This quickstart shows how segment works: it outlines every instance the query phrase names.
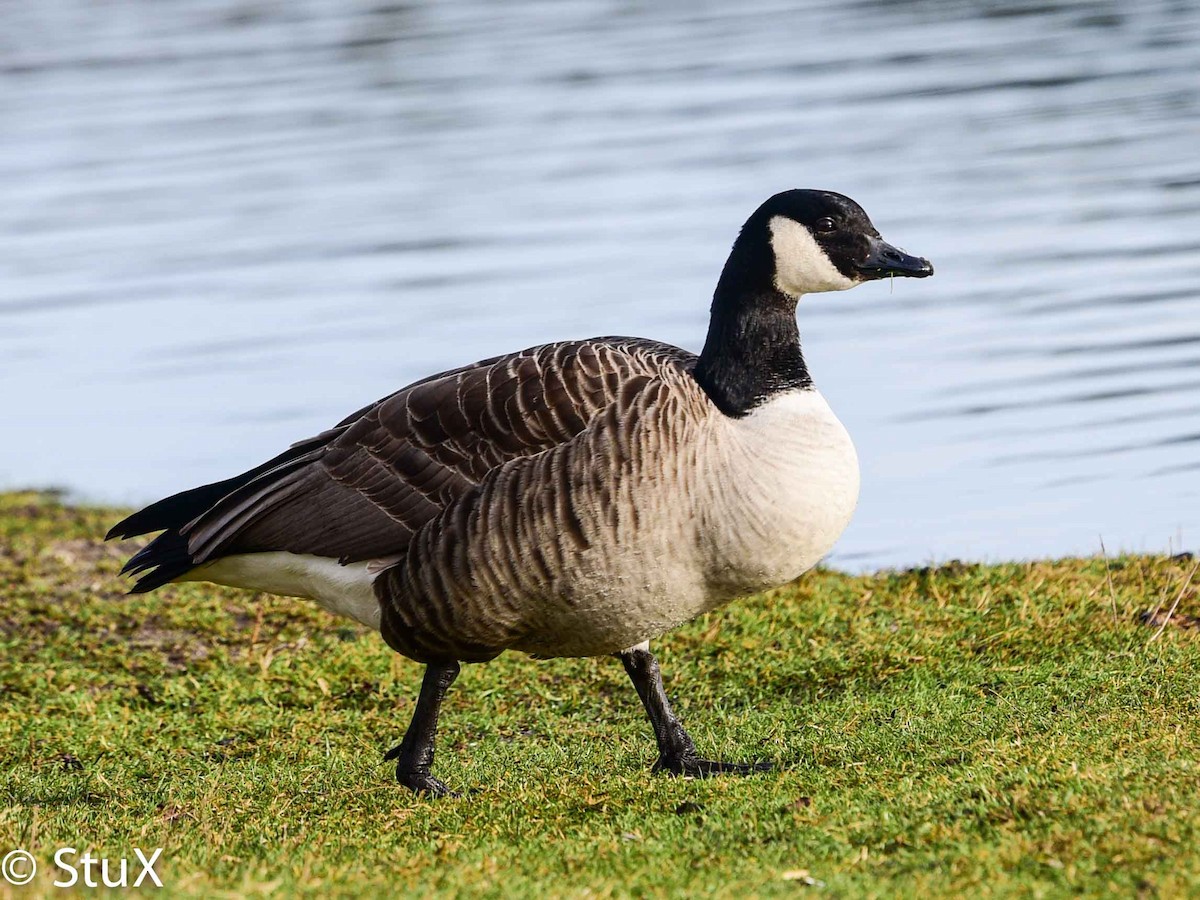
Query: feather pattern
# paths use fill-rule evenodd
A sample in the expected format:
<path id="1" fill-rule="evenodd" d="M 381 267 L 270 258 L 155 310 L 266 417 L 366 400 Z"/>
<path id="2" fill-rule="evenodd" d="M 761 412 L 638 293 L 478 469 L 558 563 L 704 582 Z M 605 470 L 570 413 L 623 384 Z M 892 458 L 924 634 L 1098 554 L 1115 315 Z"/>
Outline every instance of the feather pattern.
<path id="1" fill-rule="evenodd" d="M 115 525 L 109 536 L 128 536 L 162 528 L 167 530 L 126 564 L 126 572 L 145 573 L 134 590 L 147 590 L 184 575 L 191 567 L 233 554 L 279 551 L 336 558 L 344 563 L 402 556 L 416 532 L 481 484 L 489 474 L 511 460 L 533 456 L 572 440 L 602 411 L 610 408 L 631 380 L 666 372 L 685 373 L 694 365 L 695 356 L 672 346 L 644 339 L 615 337 L 554 343 L 483 361 L 421 380 L 355 413 L 322 435 L 303 441 L 271 462 L 244 475 L 167 498 Z"/>
<path id="2" fill-rule="evenodd" d="M 667 367 L 652 375 L 627 377 L 611 402 L 579 436 L 536 455 L 512 459 L 488 473 L 481 483 L 416 532 L 399 564 L 384 570 L 374 585 L 382 608 L 381 634 L 395 650 L 420 661 L 486 661 L 508 648 L 540 656 L 589 656 L 616 652 L 658 635 L 733 598 L 796 578 L 823 558 L 850 519 L 858 494 L 858 462 L 848 435 L 818 392 L 806 388 L 783 395 L 742 420 L 721 415 L 687 371 Z"/>

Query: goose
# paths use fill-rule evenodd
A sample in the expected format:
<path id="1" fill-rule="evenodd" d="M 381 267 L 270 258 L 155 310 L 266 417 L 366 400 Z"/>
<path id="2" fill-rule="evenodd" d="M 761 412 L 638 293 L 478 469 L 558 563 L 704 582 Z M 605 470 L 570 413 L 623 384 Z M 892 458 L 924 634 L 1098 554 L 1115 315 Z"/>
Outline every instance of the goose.
<path id="1" fill-rule="evenodd" d="M 397 782 L 421 794 L 451 793 L 431 771 L 440 708 L 463 663 L 483 663 L 510 649 L 539 658 L 614 655 L 621 660 L 650 721 L 659 752 L 652 771 L 692 777 L 765 771 L 771 764 L 705 760 L 671 708 L 649 640 L 736 598 L 791 582 L 826 556 L 850 520 L 860 491 L 857 455 L 848 434 L 813 384 L 801 350 L 795 311 L 802 294 L 843 290 L 887 276 L 929 277 L 932 265 L 885 242 L 861 207 L 843 194 L 789 189 L 763 202 L 741 228 L 714 291 L 706 341 L 700 355 L 646 338 L 604 337 L 545 344 L 436 374 L 402 388 L 243 474 L 166 497 L 114 525 L 108 539 L 162 532 L 129 560 L 121 573 L 140 576 L 130 591 L 147 592 L 170 582 L 203 581 L 309 600 L 378 632 L 391 649 L 426 666 L 410 726 L 385 759 L 395 761 Z"/>

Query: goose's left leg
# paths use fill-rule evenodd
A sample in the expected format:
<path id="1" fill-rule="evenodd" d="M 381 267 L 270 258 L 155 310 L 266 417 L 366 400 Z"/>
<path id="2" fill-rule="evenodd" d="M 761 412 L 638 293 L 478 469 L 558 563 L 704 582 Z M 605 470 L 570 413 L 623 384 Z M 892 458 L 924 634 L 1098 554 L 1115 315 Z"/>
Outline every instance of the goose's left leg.
<path id="1" fill-rule="evenodd" d="M 717 774 L 746 774 L 770 770 L 772 766 L 769 762 L 735 763 L 707 760 L 698 757 L 694 743 L 671 708 L 665 692 L 658 663 L 646 643 L 616 654 L 621 660 L 645 708 L 654 730 L 660 756 L 651 771 L 665 771 L 676 776 L 705 777 Z"/>
<path id="2" fill-rule="evenodd" d="M 445 784 L 431 774 L 438 720 L 441 705 L 447 692 L 460 672 L 460 665 L 456 660 L 441 664 L 431 663 L 427 665 L 418 699 L 410 725 L 401 743 L 386 754 L 385 760 L 397 762 L 396 775 L 397 781 L 415 792 L 441 796 L 453 794 Z"/>

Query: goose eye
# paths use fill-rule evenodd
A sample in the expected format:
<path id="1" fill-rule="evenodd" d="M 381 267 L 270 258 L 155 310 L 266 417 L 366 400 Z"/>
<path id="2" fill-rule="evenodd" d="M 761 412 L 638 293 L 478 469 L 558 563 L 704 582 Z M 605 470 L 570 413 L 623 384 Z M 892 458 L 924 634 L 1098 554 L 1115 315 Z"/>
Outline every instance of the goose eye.
<path id="1" fill-rule="evenodd" d="M 818 233 L 830 233 L 836 230 L 836 224 L 832 218 L 824 217 L 816 221 L 815 228 Z"/>

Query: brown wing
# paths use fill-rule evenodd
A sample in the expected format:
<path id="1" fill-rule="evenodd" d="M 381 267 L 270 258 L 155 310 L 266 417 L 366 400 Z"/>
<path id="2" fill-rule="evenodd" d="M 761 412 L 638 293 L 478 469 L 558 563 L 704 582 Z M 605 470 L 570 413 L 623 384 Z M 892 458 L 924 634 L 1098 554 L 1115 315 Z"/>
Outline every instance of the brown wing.
<path id="1" fill-rule="evenodd" d="M 344 562 L 395 556 L 403 552 L 416 530 L 481 481 L 490 470 L 514 458 L 533 455 L 571 440 L 615 400 L 627 380 L 694 366 L 694 355 L 673 346 L 635 338 L 601 338 L 544 345 L 433 376 L 403 389 L 353 415 L 328 432 L 307 441 L 244 476 L 168 498 L 120 523 L 110 535 L 126 536 L 164 528 L 168 530 L 129 563 L 129 571 L 151 570 L 135 589 L 151 589 L 195 565 L 228 554 L 263 551 L 285 551 L 338 558 Z"/>

